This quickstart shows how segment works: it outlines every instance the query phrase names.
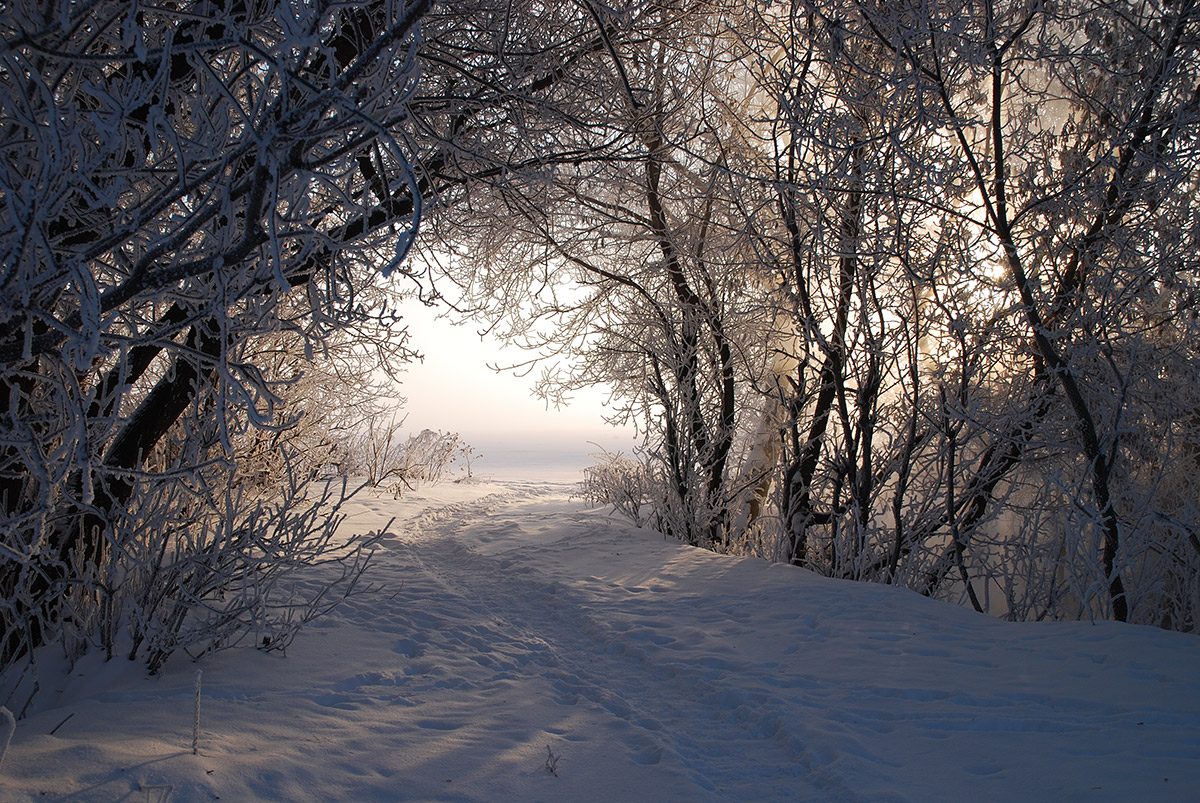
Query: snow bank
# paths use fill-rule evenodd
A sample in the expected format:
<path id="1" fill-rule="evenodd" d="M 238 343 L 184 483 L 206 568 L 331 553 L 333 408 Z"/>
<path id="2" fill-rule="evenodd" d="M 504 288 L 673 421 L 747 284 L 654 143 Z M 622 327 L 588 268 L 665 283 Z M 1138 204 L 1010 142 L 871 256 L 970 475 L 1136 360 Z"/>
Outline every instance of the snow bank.
<path id="1" fill-rule="evenodd" d="M 568 485 L 510 482 L 426 487 L 400 501 L 365 495 L 351 504 L 349 526 L 369 531 L 397 517 L 370 574 L 375 587 L 302 633 L 284 656 L 245 650 L 222 653 L 195 665 L 174 657 L 159 677 L 146 678 L 138 665 L 89 657 L 69 676 L 52 679 L 35 712 L 20 723 L 0 773 L 0 800 L 114 801 L 675 800 L 1191 800 L 1200 786 L 1200 638 L 1113 623 L 1015 624 L 1001 622 L 897 589 L 828 580 L 794 568 L 689 549 L 572 502 Z M 193 677 L 197 666 L 204 672 L 200 754 L 191 754 Z"/>

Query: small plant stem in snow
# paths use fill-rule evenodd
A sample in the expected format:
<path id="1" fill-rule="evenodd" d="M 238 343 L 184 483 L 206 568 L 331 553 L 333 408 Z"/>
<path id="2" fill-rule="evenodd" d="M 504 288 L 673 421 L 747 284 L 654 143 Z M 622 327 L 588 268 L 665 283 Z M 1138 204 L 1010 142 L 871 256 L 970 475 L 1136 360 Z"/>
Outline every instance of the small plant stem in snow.
<path id="1" fill-rule="evenodd" d="M 2 767 L 5 756 L 15 730 L 16 724 L 15 718 L 11 711 L 6 707 L 0 706 L 0 767 Z"/>
<path id="2" fill-rule="evenodd" d="M 200 711 L 201 689 L 202 670 L 197 670 L 195 675 L 194 719 L 193 726 L 192 749 L 192 755 L 198 755 L 200 728 Z"/>
<path id="3" fill-rule="evenodd" d="M 52 736 L 55 735 L 60 728 L 75 715 L 74 712 L 69 714 L 54 727 L 48 734 Z"/>

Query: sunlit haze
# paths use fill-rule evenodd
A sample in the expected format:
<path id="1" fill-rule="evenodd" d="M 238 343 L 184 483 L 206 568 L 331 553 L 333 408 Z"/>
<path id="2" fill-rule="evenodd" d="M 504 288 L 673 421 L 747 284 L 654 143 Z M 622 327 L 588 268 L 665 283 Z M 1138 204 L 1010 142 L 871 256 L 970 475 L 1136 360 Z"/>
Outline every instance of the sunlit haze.
<path id="1" fill-rule="evenodd" d="M 531 393 L 535 374 L 522 377 L 509 372 L 497 372 L 488 366 L 511 364 L 525 358 L 520 350 L 506 349 L 491 336 L 480 337 L 477 327 L 470 323 L 455 325 L 435 311 L 413 303 L 403 309 L 405 321 L 409 324 L 413 347 L 425 356 L 424 362 L 411 364 L 402 379 L 401 393 L 407 400 L 405 430 L 412 432 L 428 429 L 456 432 L 478 449 L 524 449 L 569 452 L 595 451 L 590 442 L 609 450 L 628 450 L 634 441 L 633 428 L 615 428 L 604 423 L 606 392 L 603 388 L 573 394 L 570 406 L 560 409 L 549 407 Z"/>

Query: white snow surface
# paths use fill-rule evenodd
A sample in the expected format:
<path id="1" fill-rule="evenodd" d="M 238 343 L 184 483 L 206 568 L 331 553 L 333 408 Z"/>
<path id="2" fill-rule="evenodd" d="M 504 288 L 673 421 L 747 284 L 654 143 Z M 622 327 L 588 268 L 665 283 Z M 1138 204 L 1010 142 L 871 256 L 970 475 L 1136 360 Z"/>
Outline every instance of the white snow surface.
<path id="1" fill-rule="evenodd" d="M 506 801 L 1195 800 L 1200 798 L 1200 638 L 1110 622 L 1009 624 L 900 589 L 825 579 L 803 570 L 689 548 L 572 500 L 570 484 L 515 482 L 425 487 L 401 500 L 364 493 L 351 502 L 349 528 L 377 530 L 395 516 L 367 578 L 381 589 L 359 595 L 300 634 L 285 655 L 236 648 L 194 663 L 177 654 L 155 678 L 139 664 L 91 655 L 50 686 L 18 727 L 0 771 L 0 799 L 7 801 Z M 199 755 L 191 754 L 195 669 L 203 670 Z"/>

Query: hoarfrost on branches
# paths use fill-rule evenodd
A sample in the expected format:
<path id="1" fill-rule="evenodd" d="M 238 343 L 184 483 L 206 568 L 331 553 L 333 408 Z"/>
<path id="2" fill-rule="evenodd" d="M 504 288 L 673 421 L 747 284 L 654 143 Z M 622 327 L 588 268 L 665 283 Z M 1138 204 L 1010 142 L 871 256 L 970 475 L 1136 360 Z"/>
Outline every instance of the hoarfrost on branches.
<path id="1" fill-rule="evenodd" d="M 378 275 L 402 270 L 423 209 L 403 124 L 419 77 L 416 55 L 428 2 L 307 3 L 225 0 L 153 5 L 103 0 L 86 4 L 11 3 L 0 16 L 0 210 L 0 512 L 1 668 L 32 659 L 36 647 L 57 641 L 73 654 L 95 639 L 112 648 L 114 621 L 125 610 L 153 669 L 175 645 L 231 642 L 273 604 L 276 572 L 320 557 L 302 550 L 276 566 L 262 556 L 321 531 L 312 511 L 333 503 L 324 492 L 305 502 L 307 474 L 288 439 L 304 431 L 305 406 L 296 389 L 313 389 L 307 359 L 326 360 L 325 379 L 339 378 L 337 366 L 402 359 L 408 354 Z M 238 488 L 248 475 L 265 494 L 284 487 L 283 502 L 249 501 Z M 246 616 L 212 603 L 237 585 Z M 350 562 L 350 586 L 362 564 Z"/>

